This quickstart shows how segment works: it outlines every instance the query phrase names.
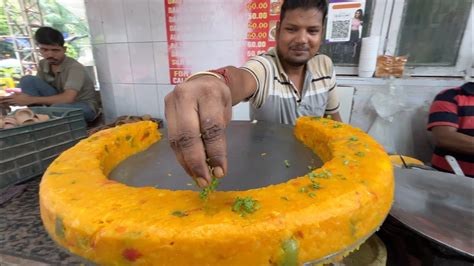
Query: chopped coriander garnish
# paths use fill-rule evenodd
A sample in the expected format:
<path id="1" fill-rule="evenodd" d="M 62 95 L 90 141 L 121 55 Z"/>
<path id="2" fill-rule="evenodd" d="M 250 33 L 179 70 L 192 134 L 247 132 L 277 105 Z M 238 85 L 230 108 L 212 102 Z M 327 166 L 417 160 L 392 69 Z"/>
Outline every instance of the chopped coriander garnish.
<path id="1" fill-rule="evenodd" d="M 312 183 L 312 188 L 315 190 L 322 188 L 321 187 L 319 183 Z"/>
<path id="2" fill-rule="evenodd" d="M 284 196 L 280 197 L 282 200 L 289 201 L 288 197 Z"/>
<path id="3" fill-rule="evenodd" d="M 257 201 L 253 199 L 249 196 L 248 196 L 244 198 L 237 197 L 233 205 L 232 210 L 234 212 L 239 213 L 241 217 L 245 217 L 245 216 L 254 212 L 260 207 Z"/>
<path id="4" fill-rule="evenodd" d="M 335 124 L 334 123 L 333 128 L 341 128 L 342 126 L 342 125 L 338 123 L 339 124 Z"/>
<path id="5" fill-rule="evenodd" d="M 343 165 L 347 165 L 351 162 L 348 160 L 344 160 L 343 163 Z"/>
<path id="6" fill-rule="evenodd" d="M 177 210 L 178 211 L 174 211 L 170 214 L 178 217 L 182 217 L 187 216 L 189 215 L 184 211 L 181 211 Z"/>
<path id="7" fill-rule="evenodd" d="M 364 152 L 360 152 L 360 151 L 355 154 L 355 155 L 360 157 L 364 157 L 365 155 L 365 153 Z"/>
<path id="8" fill-rule="evenodd" d="M 308 196 L 312 198 L 313 198 L 317 195 L 315 193 L 311 192 L 312 193 L 308 193 Z"/>
<path id="9" fill-rule="evenodd" d="M 301 187 L 299 190 L 299 192 L 303 193 L 307 193 L 308 192 L 308 188 L 306 187 Z"/>
<path id="10" fill-rule="evenodd" d="M 325 169 L 321 172 L 317 173 L 309 173 L 308 176 L 309 176 L 311 180 L 315 178 L 321 178 L 326 179 L 333 175 L 332 174 L 331 172 Z"/>
<path id="11" fill-rule="evenodd" d="M 355 136 L 353 136 L 349 138 L 349 141 L 358 141 L 358 138 Z"/>
<path id="12" fill-rule="evenodd" d="M 315 169 L 315 167 L 313 166 L 308 165 L 307 168 L 311 171 Z"/>
<path id="13" fill-rule="evenodd" d="M 327 177 L 333 176 L 331 175 L 333 174 L 329 171 L 325 169 L 324 168 L 323 173 L 325 173 Z"/>
<path id="14" fill-rule="evenodd" d="M 311 120 L 319 120 L 322 118 L 320 117 L 311 117 Z"/>
<path id="15" fill-rule="evenodd" d="M 203 189 L 200 193 L 199 196 L 202 200 L 207 200 L 208 196 L 209 196 L 210 192 L 215 191 L 219 183 L 219 181 L 217 178 L 213 177 L 212 176 L 212 180 L 210 185 L 204 188 Z"/>
<path id="16" fill-rule="evenodd" d="M 290 167 L 290 164 L 288 160 L 284 160 L 285 167 L 288 168 Z"/>

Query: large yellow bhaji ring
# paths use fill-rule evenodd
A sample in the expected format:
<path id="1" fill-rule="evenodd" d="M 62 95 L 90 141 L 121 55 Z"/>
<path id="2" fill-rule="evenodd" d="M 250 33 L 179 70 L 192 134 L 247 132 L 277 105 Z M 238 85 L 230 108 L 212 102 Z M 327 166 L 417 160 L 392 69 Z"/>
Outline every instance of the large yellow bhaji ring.
<path id="1" fill-rule="evenodd" d="M 297 120 L 295 136 L 316 152 L 325 162 L 323 167 L 284 183 L 246 191 L 213 192 L 205 204 L 194 191 L 173 191 L 148 187 L 141 188 L 131 187 L 107 179 L 108 174 L 120 162 L 131 155 L 144 150 L 161 138 L 153 122 L 141 122 L 121 126 L 96 133 L 65 152 L 49 167 L 42 179 L 40 190 L 41 216 L 46 229 L 55 241 L 72 252 L 97 263 L 109 265 L 264 265 L 296 262 L 300 263 L 321 258 L 352 245 L 378 228 L 388 213 L 393 200 L 394 186 L 393 170 L 389 158 L 381 146 L 361 130 L 331 120 L 304 117 Z M 260 206 L 259 210 L 243 217 L 232 210 L 232 204 L 237 197 L 243 198 L 249 196 L 257 200 Z M 187 215 L 174 215 L 179 210 Z M 313 188 L 316 182 L 320 188 Z"/>

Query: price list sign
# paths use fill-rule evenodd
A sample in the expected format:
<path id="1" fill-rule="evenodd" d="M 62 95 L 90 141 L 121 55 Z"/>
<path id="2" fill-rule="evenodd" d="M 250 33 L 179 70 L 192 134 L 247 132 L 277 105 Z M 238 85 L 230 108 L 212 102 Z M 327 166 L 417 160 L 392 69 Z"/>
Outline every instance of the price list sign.
<path id="1" fill-rule="evenodd" d="M 178 84 L 183 82 L 190 74 L 190 69 L 186 66 L 184 58 L 180 57 L 179 53 L 180 43 L 176 27 L 176 13 L 178 8 L 181 3 L 181 0 L 166 0 L 165 2 L 166 22 L 167 34 L 168 54 L 169 66 L 170 84 Z"/>
<path id="2" fill-rule="evenodd" d="M 276 21 L 278 21 L 279 13 L 271 12 L 270 6 L 276 1 L 266 0 L 255 0 L 247 2 L 248 17 L 249 15 L 247 36 L 246 43 L 247 43 L 246 52 L 244 59 L 246 60 L 251 57 L 266 52 L 268 48 L 274 45 L 275 41 Z"/>
<path id="3" fill-rule="evenodd" d="M 279 19 L 280 9 L 282 1 L 268 0 L 256 0 L 247 2 L 247 9 L 249 12 L 248 26 L 249 30 L 247 34 L 246 45 L 247 43 L 246 49 L 245 60 L 262 53 L 265 53 L 269 48 L 274 46 L 275 44 L 276 23 Z"/>

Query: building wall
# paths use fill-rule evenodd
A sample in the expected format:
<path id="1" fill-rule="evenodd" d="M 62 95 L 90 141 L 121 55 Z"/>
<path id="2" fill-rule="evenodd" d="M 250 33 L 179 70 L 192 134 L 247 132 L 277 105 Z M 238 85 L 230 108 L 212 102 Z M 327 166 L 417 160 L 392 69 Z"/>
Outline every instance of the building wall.
<path id="1" fill-rule="evenodd" d="M 395 89 L 399 92 L 392 98 L 394 102 L 405 105 L 404 111 L 400 112 L 393 116 L 392 122 L 384 124 L 381 130 L 374 130 L 373 126 L 378 116 L 370 100 L 376 93 L 381 93 L 386 95 L 390 98 L 389 94 L 388 81 L 384 79 L 374 78 L 367 79 L 355 78 L 348 78 L 340 77 L 337 82 L 342 85 L 347 85 L 354 86 L 355 90 L 351 115 L 350 124 L 360 128 L 371 135 L 384 145 L 388 152 L 413 156 L 426 162 L 430 161 L 433 145 L 430 134 L 426 129 L 429 107 L 436 94 L 443 89 L 455 87 L 462 85 L 465 81 L 460 79 L 421 78 L 401 79 L 394 80 Z"/>
<path id="2" fill-rule="evenodd" d="M 163 117 L 164 111 L 162 100 L 165 94 L 171 90 L 169 83 L 167 49 L 164 8 L 162 0 L 155 0 L 145 1 L 141 0 L 133 1 L 109 0 L 87 0 L 85 1 L 93 48 L 105 116 L 107 121 L 111 121 L 120 115 L 133 115 L 150 114 L 156 117 Z"/>

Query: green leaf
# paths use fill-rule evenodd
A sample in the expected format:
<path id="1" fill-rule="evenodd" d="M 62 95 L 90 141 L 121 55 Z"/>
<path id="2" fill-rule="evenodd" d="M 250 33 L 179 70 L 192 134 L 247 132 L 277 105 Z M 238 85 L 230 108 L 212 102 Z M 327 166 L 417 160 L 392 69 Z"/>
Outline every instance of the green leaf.
<path id="1" fill-rule="evenodd" d="M 284 160 L 285 167 L 288 168 L 290 167 L 290 164 L 288 160 Z"/>
<path id="2" fill-rule="evenodd" d="M 316 197 L 316 194 L 312 192 L 307 194 L 309 195 L 308 196 L 312 198 Z"/>
<path id="3" fill-rule="evenodd" d="M 245 217 L 245 216 L 254 212 L 260 208 L 258 201 L 254 200 L 252 197 L 248 196 L 244 198 L 237 197 L 232 207 L 232 211 L 240 214 L 240 216 Z"/>
<path id="4" fill-rule="evenodd" d="M 308 175 L 311 180 L 315 179 L 313 178 L 318 178 L 327 179 L 332 176 L 332 173 L 329 171 L 325 169 L 324 168 L 321 172 L 317 173 L 309 173 Z"/>
<path id="5" fill-rule="evenodd" d="M 312 183 L 312 188 L 315 190 L 322 188 L 321 187 L 319 183 Z"/>
<path id="6" fill-rule="evenodd" d="M 360 157 L 364 157 L 365 155 L 365 153 L 360 151 L 355 154 L 355 155 Z"/>
<path id="7" fill-rule="evenodd" d="M 358 138 L 355 136 L 353 136 L 349 138 L 349 141 L 358 141 Z"/>
<path id="8" fill-rule="evenodd" d="M 308 192 L 308 188 L 306 187 L 301 187 L 299 190 L 299 192 L 303 193 L 307 193 Z"/>
<path id="9" fill-rule="evenodd" d="M 288 197 L 284 196 L 283 196 L 279 198 L 286 201 L 289 201 Z"/>
<path id="10" fill-rule="evenodd" d="M 210 185 L 204 188 L 203 189 L 200 193 L 199 196 L 202 200 L 207 200 L 210 193 L 216 190 L 217 186 L 219 185 L 219 181 L 217 178 L 213 177 L 212 176 L 212 180 Z"/>

